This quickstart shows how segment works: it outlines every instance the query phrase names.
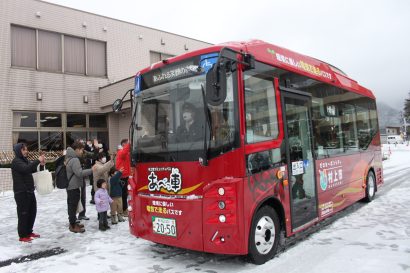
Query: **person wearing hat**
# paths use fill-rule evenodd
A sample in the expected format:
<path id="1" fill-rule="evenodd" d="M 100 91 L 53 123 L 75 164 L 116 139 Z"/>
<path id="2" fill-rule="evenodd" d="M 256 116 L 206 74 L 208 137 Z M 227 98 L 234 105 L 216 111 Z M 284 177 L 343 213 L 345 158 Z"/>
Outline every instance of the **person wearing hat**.
<path id="1" fill-rule="evenodd" d="M 45 158 L 43 154 L 40 155 L 37 160 L 31 161 L 28 160 L 28 149 L 25 143 L 18 143 L 12 148 L 14 149 L 15 157 L 12 162 L 11 167 L 12 173 L 14 197 L 17 205 L 18 227 L 19 242 L 29 242 L 34 238 L 40 237 L 40 235 L 32 232 L 35 221 L 37 212 L 37 204 L 34 191 L 35 189 L 32 173 L 37 172 L 37 166 L 41 165 L 40 169 L 44 169 L 45 162 Z"/>
<path id="2" fill-rule="evenodd" d="M 203 137 L 203 128 L 196 119 L 197 117 L 197 112 L 195 107 L 191 103 L 185 102 L 182 107 L 182 118 L 183 122 L 177 129 L 176 134 L 178 142 L 189 142 L 200 141 Z"/>

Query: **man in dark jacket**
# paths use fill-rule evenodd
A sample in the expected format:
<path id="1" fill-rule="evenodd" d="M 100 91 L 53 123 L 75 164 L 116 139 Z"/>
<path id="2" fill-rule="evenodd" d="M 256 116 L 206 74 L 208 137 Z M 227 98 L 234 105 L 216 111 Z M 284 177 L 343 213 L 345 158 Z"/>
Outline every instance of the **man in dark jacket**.
<path id="1" fill-rule="evenodd" d="M 43 167 L 45 164 L 45 160 L 44 155 L 40 155 L 39 159 L 31 162 L 27 159 L 28 150 L 27 147 L 24 143 L 19 143 L 14 146 L 15 159 L 14 157 L 11 167 L 12 173 L 14 197 L 17 205 L 18 225 L 18 232 L 21 242 L 29 242 L 34 238 L 40 237 L 40 235 L 33 233 L 33 228 L 37 211 L 37 205 L 34 190 L 34 182 L 32 174 L 37 171 L 37 167 L 40 163 Z"/>

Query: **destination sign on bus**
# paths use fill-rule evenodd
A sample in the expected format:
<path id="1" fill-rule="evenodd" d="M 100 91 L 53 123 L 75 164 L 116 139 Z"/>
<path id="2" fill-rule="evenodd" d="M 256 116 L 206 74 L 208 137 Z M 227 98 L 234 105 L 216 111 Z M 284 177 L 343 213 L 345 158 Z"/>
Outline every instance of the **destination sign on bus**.
<path id="1" fill-rule="evenodd" d="M 169 82 L 189 77 L 194 76 L 200 74 L 200 70 L 198 64 L 194 59 L 190 59 L 190 60 L 179 63 L 173 64 L 151 71 L 147 73 L 142 76 L 142 90 L 147 89 L 151 87 L 163 84 Z"/>
<path id="2" fill-rule="evenodd" d="M 218 53 L 210 53 L 191 58 L 183 61 L 171 64 L 165 66 L 151 71 L 143 75 L 141 80 L 138 80 L 139 91 L 143 90 L 159 85 L 169 82 L 186 78 L 199 75 L 208 72 L 212 67 L 215 63 L 217 59 Z"/>

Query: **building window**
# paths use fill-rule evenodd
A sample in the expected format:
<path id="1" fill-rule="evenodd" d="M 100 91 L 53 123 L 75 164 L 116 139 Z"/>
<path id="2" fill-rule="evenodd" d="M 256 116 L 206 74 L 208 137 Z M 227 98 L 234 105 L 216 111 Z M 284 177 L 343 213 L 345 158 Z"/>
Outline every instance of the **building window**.
<path id="1" fill-rule="evenodd" d="M 62 72 L 62 50 L 61 35 L 57 33 L 46 31 L 38 30 L 38 66 L 39 70 L 49 71 L 54 72 Z"/>
<path id="2" fill-rule="evenodd" d="M 13 115 L 13 127 L 17 128 L 18 127 L 37 127 L 37 122 L 36 113 L 32 112 L 14 112 Z"/>
<path id="3" fill-rule="evenodd" d="M 87 138 L 87 132 L 66 132 L 66 137 L 67 147 L 72 145 L 76 140 L 86 140 Z"/>
<path id="4" fill-rule="evenodd" d="M 63 134 L 62 132 L 40 132 L 40 150 L 53 151 L 60 151 L 64 149 L 64 145 Z"/>
<path id="5" fill-rule="evenodd" d="M 67 114 L 67 127 L 84 128 L 86 127 L 86 115 L 84 114 Z"/>
<path id="6" fill-rule="evenodd" d="M 61 114 L 47 113 L 40 113 L 40 127 L 62 127 L 62 123 Z"/>
<path id="7" fill-rule="evenodd" d="M 88 139 L 91 140 L 96 139 L 101 143 L 108 144 L 108 131 L 102 132 L 96 131 L 98 132 L 89 132 Z"/>
<path id="8" fill-rule="evenodd" d="M 40 150 L 51 151 L 63 150 L 77 140 L 91 140 L 95 138 L 109 146 L 107 119 L 106 115 L 100 114 L 79 114 L 57 113 L 51 113 L 29 112 L 17 111 L 13 113 L 13 144 L 20 142 L 26 143 L 30 151 Z"/>
<path id="9" fill-rule="evenodd" d="M 106 70 L 106 44 L 107 43 L 93 40 L 88 40 L 87 38 L 87 74 L 91 76 L 105 76 L 107 75 Z"/>
<path id="10" fill-rule="evenodd" d="M 102 77 L 107 77 L 107 56 L 106 52 L 107 48 L 106 42 L 87 39 L 59 33 L 12 25 L 11 28 L 11 65 L 14 67 L 24 67 L 31 68 L 42 71 L 83 75 Z"/>
<path id="11" fill-rule="evenodd" d="M 170 58 L 175 56 L 173 55 L 167 54 L 158 52 L 150 51 L 150 62 L 151 64 L 154 63 Z"/>
<path id="12" fill-rule="evenodd" d="M 29 151 L 34 151 L 38 150 L 38 132 L 36 131 L 30 131 L 26 132 L 14 132 L 13 135 L 13 145 L 19 143 L 25 143 L 27 146 Z"/>
<path id="13" fill-rule="evenodd" d="M 107 127 L 107 120 L 105 115 L 90 115 L 89 118 L 89 127 L 94 128 L 103 128 Z"/>
<path id="14" fill-rule="evenodd" d="M 11 60 L 12 66 L 33 68 L 36 69 L 36 30 L 34 29 L 16 26 L 11 26 Z"/>
<path id="15" fill-rule="evenodd" d="M 69 36 L 64 36 L 64 71 L 68 73 L 85 74 L 85 39 Z"/>

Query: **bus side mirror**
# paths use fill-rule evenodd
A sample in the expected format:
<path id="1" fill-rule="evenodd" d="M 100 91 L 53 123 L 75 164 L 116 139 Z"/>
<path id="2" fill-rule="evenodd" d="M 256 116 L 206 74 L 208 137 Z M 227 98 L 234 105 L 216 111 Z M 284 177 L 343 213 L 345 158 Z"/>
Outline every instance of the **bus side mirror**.
<path id="1" fill-rule="evenodd" d="M 222 104 L 225 100 L 227 96 L 227 92 L 225 66 L 223 65 L 219 65 L 215 64 L 206 74 L 206 92 L 205 97 L 206 101 L 209 105 L 216 106 Z"/>
<path id="2" fill-rule="evenodd" d="M 118 100 L 115 100 L 112 106 L 113 111 L 117 113 L 118 112 L 122 109 L 123 101 L 120 99 L 116 99 Z"/>

